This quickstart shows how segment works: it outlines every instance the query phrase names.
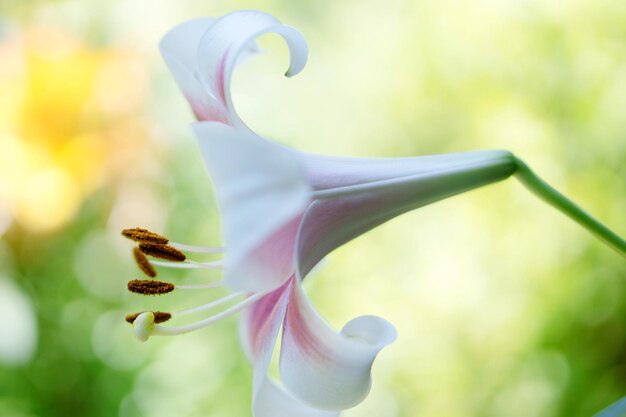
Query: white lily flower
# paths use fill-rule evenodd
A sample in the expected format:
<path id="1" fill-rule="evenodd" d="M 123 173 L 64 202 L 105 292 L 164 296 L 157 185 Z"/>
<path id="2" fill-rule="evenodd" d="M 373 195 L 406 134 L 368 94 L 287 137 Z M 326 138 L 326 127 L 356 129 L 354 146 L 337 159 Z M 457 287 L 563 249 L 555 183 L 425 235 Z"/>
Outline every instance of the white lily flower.
<path id="1" fill-rule="evenodd" d="M 128 230 L 125 234 L 141 243 L 135 254 L 138 263 L 149 276 L 157 275 L 152 266 L 224 268 L 224 282 L 207 286 L 224 285 L 234 291 L 232 295 L 205 305 L 176 313 L 147 312 L 127 317 L 134 325 L 137 337 L 145 341 L 152 335 L 169 335 L 190 332 L 243 310 L 242 339 L 246 351 L 254 366 L 254 391 L 253 412 L 256 417 L 335 416 L 342 410 L 360 403 L 369 392 L 371 381 L 370 369 L 378 352 L 397 337 L 393 326 L 381 318 L 370 316 L 355 318 L 338 334 L 315 312 L 302 290 L 301 281 L 314 266 L 333 249 L 404 212 L 508 177 L 515 171 L 514 157 L 507 151 L 484 151 L 398 159 L 342 158 L 307 154 L 282 146 L 258 136 L 247 127 L 234 110 L 230 92 L 231 74 L 241 58 L 256 49 L 255 39 L 262 34 L 275 31 L 285 39 L 291 55 L 291 64 L 286 76 L 292 76 L 301 71 L 307 59 L 307 46 L 301 34 L 261 11 L 233 12 L 219 19 L 197 19 L 178 26 L 168 33 L 161 42 L 162 55 L 199 121 L 193 125 L 208 171 L 215 184 L 217 199 L 222 215 L 225 253 L 223 262 L 191 263 L 180 251 L 220 251 L 214 248 L 197 248 L 176 243 L 141 229 Z M 245 297 L 242 301 L 205 320 L 181 327 L 168 327 L 160 323 L 174 316 L 195 312 L 227 303 L 239 297 Z M 161 282 L 136 280 L 129 283 L 129 290 L 145 294 L 161 294 L 177 288 L 191 288 Z M 267 377 L 267 368 L 282 324 L 283 328 L 280 361 L 281 388 Z M 164 258 L 174 262 L 147 261 L 143 254 Z"/>
<path id="2" fill-rule="evenodd" d="M 223 269 L 223 282 L 200 285 L 177 285 L 156 281 L 135 280 L 129 283 L 129 291 L 145 294 L 162 294 L 178 289 L 202 289 L 224 286 L 232 290 L 232 294 L 205 305 L 173 313 L 145 312 L 128 316 L 139 339 L 144 341 L 153 335 L 171 335 L 187 333 L 243 311 L 241 331 L 244 348 L 254 367 L 253 413 L 257 417 L 330 417 L 361 402 L 370 391 L 371 367 L 378 352 L 397 338 L 393 326 L 379 317 L 365 316 L 351 320 L 338 334 L 316 313 L 303 292 L 301 282 L 316 264 L 332 250 L 373 228 L 405 212 L 515 175 L 542 198 L 593 232 L 622 253 L 626 253 L 626 243 L 616 235 L 535 176 L 526 165 L 508 151 L 492 150 L 406 158 L 344 158 L 307 154 L 264 139 L 249 129 L 234 111 L 230 90 L 230 79 L 236 64 L 256 49 L 255 38 L 271 31 L 282 36 L 289 47 L 291 63 L 285 75 L 293 76 L 302 70 L 307 60 L 307 46 L 301 34 L 266 13 L 240 10 L 216 19 L 203 18 L 183 23 L 169 32 L 160 43 L 162 55 L 198 119 L 193 128 L 209 173 L 214 182 L 218 204 L 222 214 L 224 248 L 205 248 L 170 242 L 163 237 L 142 229 L 128 229 L 123 234 L 140 243 L 134 254 L 140 268 L 151 277 L 157 276 L 154 266 Z M 161 324 L 171 318 L 225 305 L 237 299 L 241 301 L 206 319 L 181 327 L 171 327 Z M 267 369 L 282 325 L 280 372 L 282 387 L 267 377 Z M 185 252 L 224 253 L 224 260 L 200 263 L 187 260 Z M 161 261 L 148 260 L 145 255 L 165 259 Z"/>

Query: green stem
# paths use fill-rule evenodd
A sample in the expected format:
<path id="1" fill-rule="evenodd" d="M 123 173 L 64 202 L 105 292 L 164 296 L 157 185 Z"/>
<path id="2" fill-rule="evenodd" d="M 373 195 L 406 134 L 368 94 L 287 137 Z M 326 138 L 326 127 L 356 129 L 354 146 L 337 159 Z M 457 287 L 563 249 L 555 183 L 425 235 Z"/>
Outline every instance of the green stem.
<path id="1" fill-rule="evenodd" d="M 521 160 L 515 156 L 517 167 L 515 175 L 529 189 L 543 200 L 568 216 L 595 235 L 622 255 L 626 257 L 626 241 L 616 234 L 611 230 L 541 179 Z"/>

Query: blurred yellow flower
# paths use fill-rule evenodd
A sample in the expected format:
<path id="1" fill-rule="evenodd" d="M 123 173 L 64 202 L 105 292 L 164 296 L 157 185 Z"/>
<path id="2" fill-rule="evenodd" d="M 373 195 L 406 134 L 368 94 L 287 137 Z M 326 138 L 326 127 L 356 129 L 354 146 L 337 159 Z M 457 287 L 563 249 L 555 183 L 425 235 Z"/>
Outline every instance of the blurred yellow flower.
<path id="1" fill-rule="evenodd" d="M 113 47 L 96 49 L 90 47 L 71 35 L 60 30 L 48 28 L 29 28 L 0 42 L 0 92 L 0 164 L 0 217 L 9 217 L 32 232 L 42 232 L 57 229 L 70 220 L 80 206 L 81 201 L 100 185 L 115 178 L 145 137 L 146 126 L 137 115 L 146 92 L 147 73 L 140 61 L 134 58 L 132 52 Z"/>

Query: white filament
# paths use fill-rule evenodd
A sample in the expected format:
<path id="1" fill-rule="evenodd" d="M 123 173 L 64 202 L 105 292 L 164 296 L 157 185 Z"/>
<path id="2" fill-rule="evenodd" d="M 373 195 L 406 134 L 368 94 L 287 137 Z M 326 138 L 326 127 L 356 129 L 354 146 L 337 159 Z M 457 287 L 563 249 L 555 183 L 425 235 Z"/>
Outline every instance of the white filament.
<path id="1" fill-rule="evenodd" d="M 197 284 L 179 285 L 175 285 L 176 290 L 177 289 L 201 289 L 214 288 L 221 287 L 225 285 L 224 281 L 218 281 L 218 282 L 203 284 Z"/>
<path id="2" fill-rule="evenodd" d="M 244 293 L 234 293 L 229 295 L 206 304 L 191 308 L 172 313 L 173 316 L 184 315 L 195 313 L 201 311 L 215 307 L 233 300 L 240 297 Z"/>
<path id="3" fill-rule="evenodd" d="M 155 266 L 159 266 L 172 268 L 177 269 L 200 269 L 223 270 L 224 266 L 221 261 L 199 262 L 188 260 L 180 262 L 175 262 L 154 260 L 150 260 L 150 263 Z"/>
<path id="4" fill-rule="evenodd" d="M 255 302 L 263 296 L 263 294 L 257 294 L 247 298 L 241 302 L 227 309 L 222 312 L 208 318 L 185 326 L 175 327 L 169 327 L 162 325 L 154 324 L 151 329 L 153 335 L 170 336 L 188 333 L 210 325 L 234 314 L 242 310 Z"/>
<path id="5" fill-rule="evenodd" d="M 217 254 L 225 252 L 225 247 L 210 247 L 196 246 L 179 243 L 170 241 L 168 244 L 169 245 L 183 251 L 195 253 L 213 253 Z"/>

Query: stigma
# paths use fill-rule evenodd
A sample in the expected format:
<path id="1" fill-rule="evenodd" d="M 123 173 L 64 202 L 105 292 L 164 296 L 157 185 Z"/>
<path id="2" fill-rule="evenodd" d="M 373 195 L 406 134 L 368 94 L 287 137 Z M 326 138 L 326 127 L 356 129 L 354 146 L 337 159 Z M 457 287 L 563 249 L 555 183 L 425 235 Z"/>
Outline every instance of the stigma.
<path id="1" fill-rule="evenodd" d="M 149 312 L 154 316 L 153 322 L 160 323 L 168 321 L 172 317 L 171 313 L 158 311 Z M 147 312 L 140 312 L 138 313 L 134 313 L 126 315 L 124 320 L 133 325 L 139 315 L 146 313 Z"/>

